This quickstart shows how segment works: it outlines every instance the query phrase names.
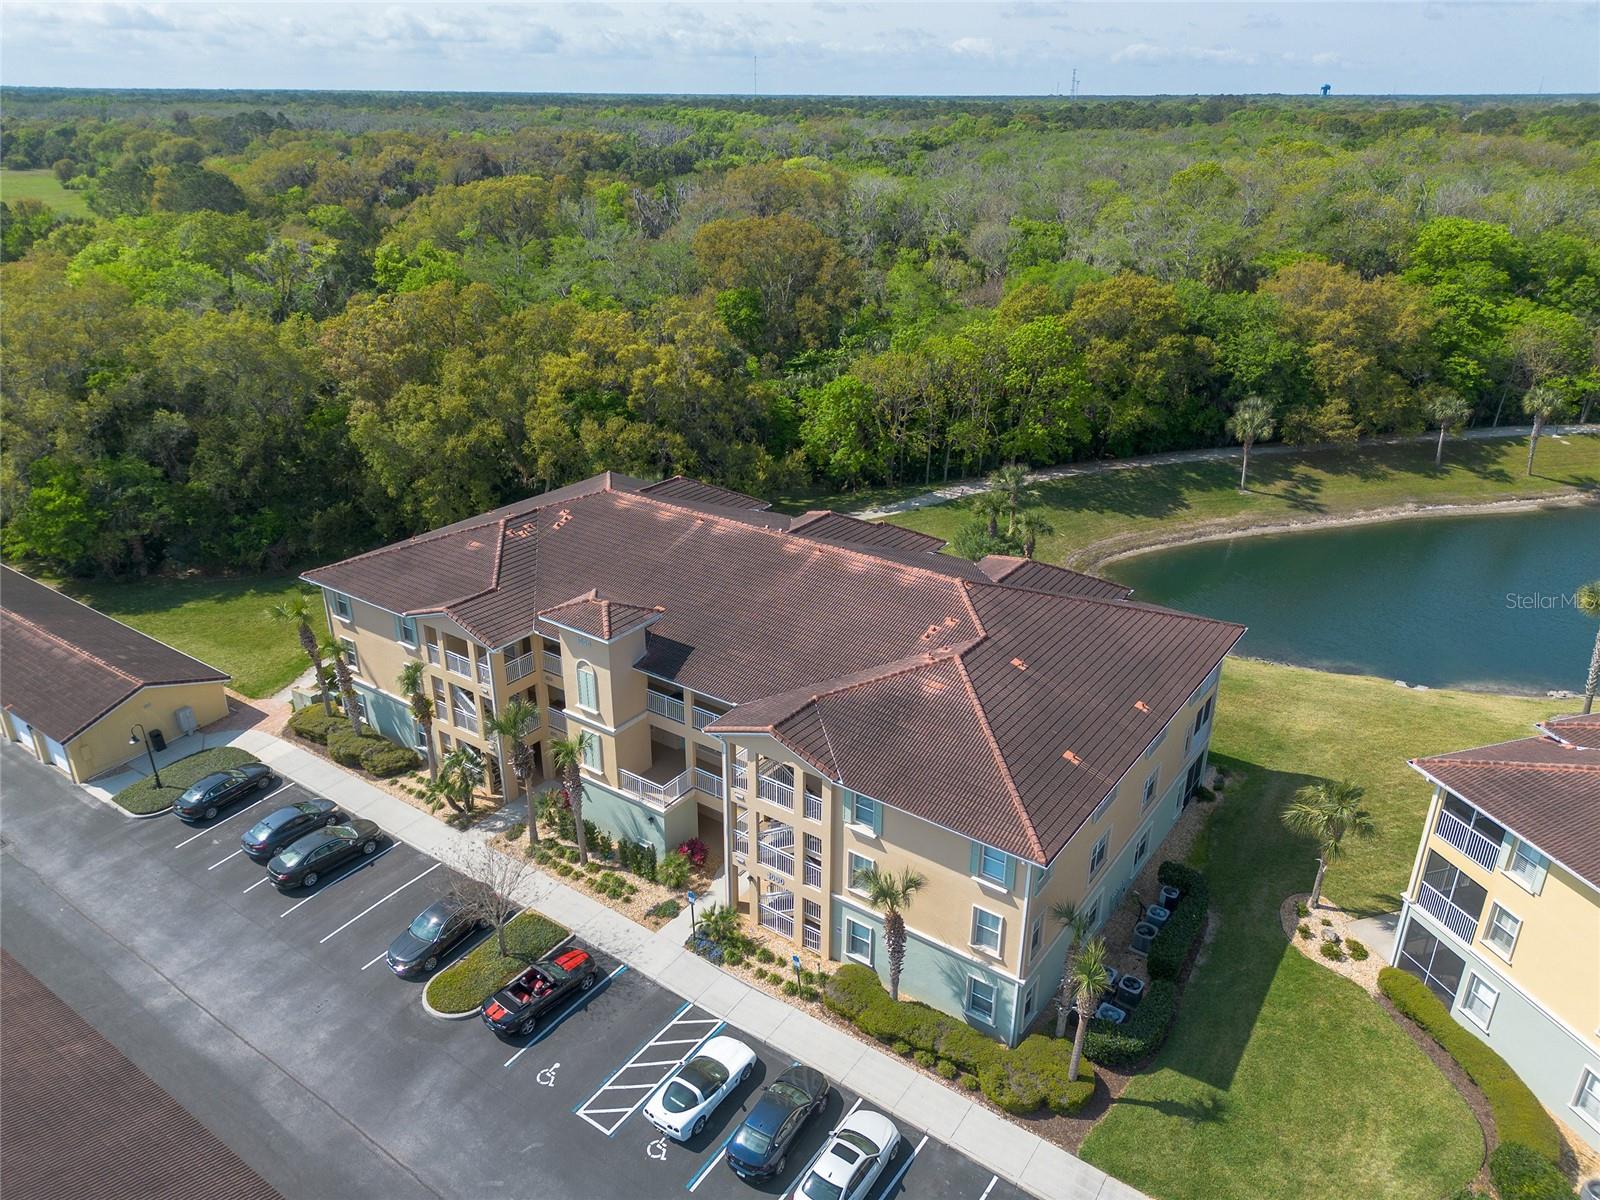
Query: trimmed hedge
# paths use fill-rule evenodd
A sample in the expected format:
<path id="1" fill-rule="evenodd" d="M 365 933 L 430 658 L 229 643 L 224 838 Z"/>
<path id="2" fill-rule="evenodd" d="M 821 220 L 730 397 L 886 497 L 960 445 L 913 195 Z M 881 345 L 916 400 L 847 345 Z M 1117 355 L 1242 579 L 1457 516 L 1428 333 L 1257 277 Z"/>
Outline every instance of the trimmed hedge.
<path id="1" fill-rule="evenodd" d="M 1203 873 L 1182 863 L 1169 860 L 1161 863 L 1157 873 L 1161 884 L 1179 887 L 1182 895 L 1170 918 L 1153 940 L 1147 961 L 1151 981 L 1176 980 L 1180 975 L 1193 947 L 1203 933 L 1209 907 L 1209 884 Z"/>
<path id="2" fill-rule="evenodd" d="M 141 815 L 156 813 L 170 807 L 181 793 L 209 773 L 260 761 L 255 756 L 241 749 L 225 746 L 197 752 L 160 769 L 163 787 L 157 788 L 152 777 L 145 777 L 123 788 L 113 796 L 115 802 L 129 812 Z"/>
<path id="3" fill-rule="evenodd" d="M 507 922 L 505 929 L 510 956 L 502 958 L 498 951 L 498 939 L 493 930 L 467 955 L 438 973 L 429 983 L 425 992 L 428 1003 L 441 1013 L 458 1014 L 478 1010 L 484 1001 L 528 965 L 540 959 L 570 934 L 566 928 L 532 910 L 526 910 Z"/>
<path id="4" fill-rule="evenodd" d="M 1553 1120 L 1525 1083 L 1495 1051 L 1452 1018 L 1447 1008 L 1420 980 L 1396 967 L 1385 967 L 1379 971 L 1379 987 L 1401 1013 L 1425 1030 L 1463 1069 L 1484 1094 L 1491 1108 L 1502 1151 L 1514 1145 L 1523 1147 L 1553 1168 L 1560 1160 L 1561 1140 Z M 1500 1187 L 1502 1197 L 1532 1200 L 1542 1200 L 1546 1193 L 1537 1191 L 1510 1193 Z"/>
<path id="5" fill-rule="evenodd" d="M 1120 1026 L 1096 1018 L 1091 1021 L 1085 1040 L 1085 1054 L 1105 1066 L 1123 1067 L 1135 1065 L 1154 1054 L 1164 1042 L 1175 1014 L 1178 991 L 1175 983 L 1167 979 L 1157 979 L 1147 988 L 1144 997 Z"/>
<path id="6" fill-rule="evenodd" d="M 347 767 L 360 768 L 377 777 L 389 777 L 418 769 L 423 762 L 417 753 L 369 730 L 358 737 L 349 726 L 347 718 L 336 712 L 331 716 L 323 713 L 319 703 L 294 712 L 288 722 L 289 729 L 303 739 L 325 746 L 334 761 Z"/>
<path id="7" fill-rule="evenodd" d="M 1560 1170 L 1529 1147 L 1515 1142 L 1508 1142 L 1498 1147 L 1489 1159 L 1490 1176 L 1501 1200 L 1575 1200 L 1575 1193 Z"/>
<path id="8" fill-rule="evenodd" d="M 336 710 L 332 715 L 324 714 L 319 702 L 293 712 L 287 723 L 288 728 L 301 738 L 326 746 L 331 732 L 337 729 L 348 729 L 348 721 Z"/>
<path id="9" fill-rule="evenodd" d="M 952 1071 L 975 1077 L 978 1088 L 1002 1110 L 1021 1116 L 1047 1106 L 1056 1113 L 1075 1113 L 1091 1098 L 1095 1085 L 1094 1070 L 1086 1055 L 1077 1081 L 1067 1080 L 1071 1043 L 1033 1034 L 1011 1050 L 958 1020 L 918 1002 L 891 1000 L 874 971 L 860 964 L 845 964 L 829 979 L 823 1003 L 877 1041 L 889 1046 L 905 1045 L 913 1054 L 924 1052 L 951 1065 Z"/>

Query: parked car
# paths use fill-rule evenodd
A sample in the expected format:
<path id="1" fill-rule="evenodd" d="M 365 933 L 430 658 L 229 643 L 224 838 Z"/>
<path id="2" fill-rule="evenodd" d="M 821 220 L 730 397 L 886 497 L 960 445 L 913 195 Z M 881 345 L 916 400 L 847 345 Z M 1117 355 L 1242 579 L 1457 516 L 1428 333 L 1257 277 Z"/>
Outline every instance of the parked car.
<path id="1" fill-rule="evenodd" d="M 803 1128 L 825 1105 L 829 1091 L 828 1081 L 819 1071 L 800 1064 L 794 1064 L 767 1087 L 726 1147 L 727 1162 L 734 1173 L 747 1180 L 767 1179 L 782 1173 L 789 1149 Z"/>
<path id="2" fill-rule="evenodd" d="M 174 809 L 178 817 L 188 823 L 214 819 L 223 808 L 259 790 L 267 790 L 275 781 L 271 768 L 263 763 L 250 763 L 206 775 L 187 788 L 174 803 Z"/>
<path id="3" fill-rule="evenodd" d="M 328 871 L 353 858 L 373 855 L 383 835 L 375 822 L 357 817 L 346 824 L 332 825 L 303 836 L 274 856 L 267 865 L 268 875 L 280 890 L 314 886 Z"/>
<path id="4" fill-rule="evenodd" d="M 318 827 L 340 823 L 349 819 L 334 802 L 320 797 L 277 808 L 248 829 L 241 837 L 241 846 L 247 856 L 258 862 L 267 862 L 282 849 Z"/>
<path id="5" fill-rule="evenodd" d="M 665 1135 L 681 1142 L 691 1139 L 703 1130 L 711 1114 L 752 1071 L 756 1056 L 752 1049 L 736 1038 L 720 1035 L 709 1040 L 654 1091 L 642 1107 L 646 1119 Z"/>
<path id="6" fill-rule="evenodd" d="M 482 1021 L 497 1033 L 506 1036 L 520 1036 L 531 1032 L 540 1019 L 572 995 L 590 989 L 598 980 L 598 970 L 588 950 L 573 947 L 558 951 L 529 967 L 485 1002 L 481 1011 Z"/>
<path id="7" fill-rule="evenodd" d="M 427 907 L 391 943 L 386 956 L 387 964 L 393 973 L 403 978 L 433 972 L 441 958 L 471 933 L 488 925 L 487 919 L 475 918 L 460 901 L 444 898 Z"/>
<path id="8" fill-rule="evenodd" d="M 795 1190 L 796 1200 L 860 1200 L 867 1196 L 897 1151 L 901 1139 L 897 1127 L 884 1114 L 859 1109 L 843 1120 Z"/>

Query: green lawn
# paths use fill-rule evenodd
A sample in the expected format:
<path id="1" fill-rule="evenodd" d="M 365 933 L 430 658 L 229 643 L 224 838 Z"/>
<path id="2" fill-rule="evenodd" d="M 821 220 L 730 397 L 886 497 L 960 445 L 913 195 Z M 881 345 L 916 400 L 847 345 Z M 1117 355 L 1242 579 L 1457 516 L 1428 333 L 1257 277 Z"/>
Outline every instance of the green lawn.
<path id="1" fill-rule="evenodd" d="M 0 200 L 11 202 L 26 198 L 37 199 L 67 215 L 87 217 L 91 215 L 86 203 L 84 192 L 65 189 L 49 169 L 26 170 L 0 169 Z"/>
<path id="2" fill-rule="evenodd" d="M 152 579 L 137 582 L 67 581 L 61 585 L 68 594 L 233 676 L 233 689 L 249 697 L 267 697 L 291 683 L 308 665 L 293 628 L 270 621 L 266 612 L 301 586 L 291 574 L 237 578 Z M 326 623 L 319 617 L 319 635 L 327 636 Z"/>
<path id="3" fill-rule="evenodd" d="M 1526 440 L 1457 443 L 1447 446 L 1445 468 L 1434 471 L 1431 447 L 1415 444 L 1258 457 L 1252 464 L 1249 492 L 1238 492 L 1238 463 L 1183 463 L 1099 472 L 1036 486 L 1033 503 L 1043 508 L 1055 534 L 1039 540 L 1038 557 L 1046 561 L 1089 566 L 1108 553 L 1151 542 L 1187 527 L 1215 522 L 1241 526 L 1323 515 L 1336 515 L 1414 502 L 1440 504 L 1529 497 L 1600 488 L 1600 436 L 1586 435 L 1561 441 L 1542 439 L 1533 478 L 1525 476 Z M 970 517 L 970 501 L 958 501 L 893 516 L 893 522 L 949 539 Z M 856 496 L 856 509 L 881 502 L 879 492 Z"/>
<path id="4" fill-rule="evenodd" d="M 255 756 L 241 749 L 225 746 L 201 751 L 160 768 L 161 786 L 157 788 L 153 776 L 147 776 L 127 786 L 113 796 L 114 800 L 127 811 L 141 815 L 159 812 L 171 806 L 184 790 L 206 775 L 225 769 L 259 761 Z"/>
<path id="5" fill-rule="evenodd" d="M 1309 888 L 1314 869 L 1312 846 L 1284 831 L 1277 814 L 1298 786 L 1321 776 L 1347 776 L 1363 786 L 1380 832 L 1330 871 L 1327 891 L 1339 903 L 1368 910 L 1396 907 L 1420 836 L 1428 786 L 1405 765 L 1406 757 L 1521 734 L 1533 719 L 1556 710 L 1551 703 L 1459 692 L 1401 690 L 1389 682 L 1237 660 L 1226 667 L 1212 759 L 1235 772 L 1227 795 L 1196 844 L 1194 858 L 1209 871 L 1219 924 L 1216 939 L 1188 985 L 1174 1033 L 1150 1072 L 1135 1079 L 1081 1148 L 1085 1159 L 1162 1200 L 1227 1200 L 1270 1196 L 1278 1200 L 1438 1200 L 1473 1178 L 1483 1149 L 1475 1121 L 1452 1086 L 1364 992 L 1286 946 L 1276 916 L 1283 897 Z"/>

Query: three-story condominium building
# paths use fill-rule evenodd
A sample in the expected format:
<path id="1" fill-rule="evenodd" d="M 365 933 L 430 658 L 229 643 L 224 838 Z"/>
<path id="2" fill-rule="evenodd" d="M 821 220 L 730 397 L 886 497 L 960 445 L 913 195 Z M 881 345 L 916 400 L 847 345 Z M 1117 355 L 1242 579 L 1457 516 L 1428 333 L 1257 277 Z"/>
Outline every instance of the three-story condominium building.
<path id="1" fill-rule="evenodd" d="M 306 574 L 322 590 L 372 724 L 409 745 L 422 736 L 393 682 L 407 661 L 423 662 L 438 751 L 465 743 L 496 762 L 483 720 L 519 694 L 539 706 L 542 726 L 530 738 L 548 775 L 551 739 L 585 731 L 585 815 L 608 832 L 668 851 L 692 836 L 724 847 L 724 900 L 799 952 L 886 969 L 882 921 L 855 884 L 862 867 L 915 868 L 929 881 L 912 906 L 902 990 L 1011 1041 L 1041 1012 L 1056 985 L 1067 944 L 1050 908 L 1069 899 L 1102 921 L 1163 840 L 1204 771 L 1221 663 L 1242 628 L 1129 601 L 1127 588 L 1061 568 L 1002 556 L 973 563 L 941 553 L 939 538 L 825 511 L 790 518 L 747 496 L 682 478 L 648 483 L 609 473 Z"/>
<path id="2" fill-rule="evenodd" d="M 1544 722 L 1539 736 L 1417 760 L 1411 764 L 1435 786 L 1421 843 L 1399 921 L 1394 963 L 1423 980 L 1462 1024 L 1493 1046 L 1557 1115 L 1594 1147 L 1600 1150 L 1600 716 L 1573 716 Z"/>

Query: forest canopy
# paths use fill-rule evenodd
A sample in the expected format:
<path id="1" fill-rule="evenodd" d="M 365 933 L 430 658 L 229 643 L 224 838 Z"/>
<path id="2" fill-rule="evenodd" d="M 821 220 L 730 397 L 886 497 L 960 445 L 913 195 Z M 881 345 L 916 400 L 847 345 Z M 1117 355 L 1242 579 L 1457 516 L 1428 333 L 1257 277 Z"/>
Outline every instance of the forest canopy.
<path id="1" fill-rule="evenodd" d="M 289 93 L 131 93 L 6 89 L 0 160 L 6 171 L 48 171 L 94 214 L 76 218 L 35 199 L 0 196 L 0 328 L 4 357 L 0 514 L 5 555 L 80 574 L 141 574 L 164 566 L 261 570 L 325 559 L 428 528 L 606 468 L 644 475 L 687 473 L 753 492 L 940 481 L 1017 461 L 1031 466 L 1228 443 L 1228 418 L 1246 396 L 1265 399 L 1280 437 L 1308 443 L 1421 431 L 1470 410 L 1472 423 L 1518 421 L 1531 390 L 1581 414 L 1600 391 L 1600 105 L 1588 102 L 1380 102 L 1218 98 L 1093 101 L 735 100 Z"/>

